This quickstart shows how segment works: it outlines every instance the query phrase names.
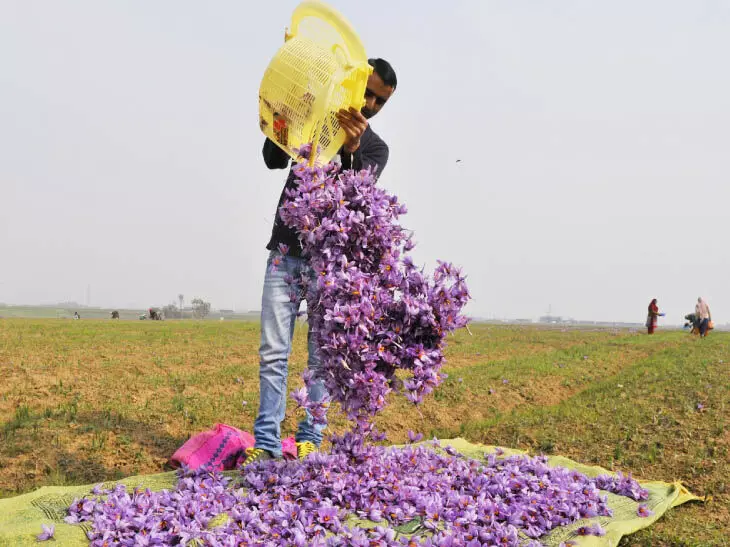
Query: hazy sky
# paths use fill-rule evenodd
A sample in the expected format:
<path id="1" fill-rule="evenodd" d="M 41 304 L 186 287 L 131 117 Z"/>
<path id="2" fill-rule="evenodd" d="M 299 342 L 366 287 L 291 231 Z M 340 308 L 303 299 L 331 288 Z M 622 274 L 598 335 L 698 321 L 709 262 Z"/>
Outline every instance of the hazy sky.
<path id="1" fill-rule="evenodd" d="M 503 1 L 418 2 L 331 0 L 356 26 L 370 55 L 389 59 L 398 73 L 399 90 L 371 124 L 390 146 L 390 161 L 380 182 L 410 207 L 402 222 L 417 233 L 416 260 L 431 269 L 438 257 L 464 266 L 474 299 L 468 311 L 476 316 L 537 317 L 551 305 L 554 314 L 590 319 L 643 321 L 650 298 L 657 297 L 670 322 L 679 323 L 700 294 L 706 297 L 718 322 L 730 321 L 729 245 L 730 169 L 730 2 L 723 0 Z M 257 91 L 264 69 L 279 46 L 296 1 L 86 0 L 0 0 L 0 303 L 85 302 L 88 285 L 93 306 L 145 307 L 169 303 L 179 294 L 210 300 L 214 308 L 258 309 L 272 220 L 286 172 L 266 170 L 261 157 L 262 136 L 257 125 Z"/>

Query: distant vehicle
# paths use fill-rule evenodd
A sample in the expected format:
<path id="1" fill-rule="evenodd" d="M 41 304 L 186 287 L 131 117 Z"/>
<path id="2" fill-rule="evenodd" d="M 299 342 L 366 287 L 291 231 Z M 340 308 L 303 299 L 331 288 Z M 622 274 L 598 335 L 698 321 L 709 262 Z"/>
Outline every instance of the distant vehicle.
<path id="1" fill-rule="evenodd" d="M 139 317 L 140 320 L 144 320 L 148 319 L 153 320 L 164 320 L 163 313 L 160 309 L 156 308 L 150 308 L 146 314 L 141 314 Z"/>

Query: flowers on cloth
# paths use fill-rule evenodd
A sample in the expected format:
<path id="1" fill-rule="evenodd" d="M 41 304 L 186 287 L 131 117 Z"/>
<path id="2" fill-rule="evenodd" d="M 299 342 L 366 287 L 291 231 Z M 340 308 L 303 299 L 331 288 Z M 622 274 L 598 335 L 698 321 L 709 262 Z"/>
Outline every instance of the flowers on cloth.
<path id="1" fill-rule="evenodd" d="M 350 432 L 336 439 L 331 454 L 315 453 L 301 461 L 264 461 L 243 468 L 238 482 L 219 472 L 179 470 L 176 489 L 157 492 L 118 485 L 111 489 L 98 488 L 87 498 L 73 501 L 66 521 L 70 523 L 89 522 L 91 545 L 116 544 L 152 545 L 185 544 L 196 541 L 212 545 L 252 544 L 310 546 L 412 546 L 485 545 L 521 546 L 526 535 L 537 546 L 540 538 L 553 529 L 587 518 L 611 515 L 606 494 L 599 489 L 598 482 L 574 470 L 549 466 L 545 457 L 513 456 L 500 458 L 495 450 L 478 459 L 468 458 L 435 441 L 398 448 L 364 444 L 362 436 Z M 607 490 L 620 495 L 641 490 L 632 478 L 626 477 L 616 482 L 603 480 Z M 578 534 L 599 535 L 604 532 L 598 523 L 578 528 Z M 359 518 L 371 520 L 375 526 L 361 526 Z M 407 526 L 409 533 L 397 533 Z"/>
<path id="2" fill-rule="evenodd" d="M 54 538 L 55 530 L 55 525 L 48 525 L 42 524 L 42 532 L 36 536 L 37 541 L 46 541 L 52 539 L 56 539 Z"/>

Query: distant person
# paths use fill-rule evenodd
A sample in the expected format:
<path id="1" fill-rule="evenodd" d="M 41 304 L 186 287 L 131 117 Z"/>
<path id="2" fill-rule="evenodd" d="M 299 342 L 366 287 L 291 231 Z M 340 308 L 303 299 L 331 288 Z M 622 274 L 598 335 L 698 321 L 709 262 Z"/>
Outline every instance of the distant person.
<path id="1" fill-rule="evenodd" d="M 711 313 L 708 304 L 702 297 L 698 297 L 698 301 L 695 308 L 695 315 L 699 323 L 699 331 L 700 337 L 705 337 L 710 327 L 711 319 Z"/>
<path id="2" fill-rule="evenodd" d="M 74 320 L 76 320 L 80 319 L 80 316 L 77 311 L 75 312 L 74 313 Z"/>
<path id="3" fill-rule="evenodd" d="M 692 313 L 692 314 L 685 315 L 686 324 L 685 322 L 684 328 L 689 328 L 692 335 L 699 334 L 699 321 L 696 314 Z"/>
<path id="4" fill-rule="evenodd" d="M 646 322 L 646 326 L 648 330 L 649 335 L 653 334 L 657 325 L 658 317 L 665 315 L 660 313 L 658 308 L 657 299 L 652 299 L 648 307 L 648 313 Z"/>

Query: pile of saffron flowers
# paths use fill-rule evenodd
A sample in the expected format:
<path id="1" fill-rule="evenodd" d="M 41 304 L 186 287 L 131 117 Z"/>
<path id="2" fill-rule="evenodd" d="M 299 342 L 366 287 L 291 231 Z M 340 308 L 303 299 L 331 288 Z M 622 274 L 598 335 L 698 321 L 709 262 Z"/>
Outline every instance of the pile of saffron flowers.
<path id="1" fill-rule="evenodd" d="M 593 480 L 573 470 L 548 466 L 545 458 L 524 456 L 501 457 L 492 452 L 479 459 L 466 458 L 447 446 L 441 449 L 437 440 L 398 448 L 363 444 L 361 436 L 349 433 L 337 439 L 331 454 L 315 453 L 301 462 L 267 461 L 244 467 L 239 483 L 218 472 L 180 471 L 177 487 L 172 491 L 127 490 L 123 485 L 107 490 L 96 488 L 92 497 L 73 501 L 66 521 L 70 523 L 89 522 L 93 528 L 88 534 L 92 546 L 115 545 L 200 545 L 223 546 L 253 545 L 332 546 L 498 546 L 541 545 L 539 538 L 553 529 L 586 518 L 612 515 L 599 485 L 612 492 L 640 501 L 649 495 L 630 477 L 599 477 Z M 603 535 L 603 529 L 595 521 L 578 529 L 577 534 Z"/>
<path id="2" fill-rule="evenodd" d="M 440 372 L 447 334 L 468 324 L 461 312 L 470 297 L 461 271 L 449 263 L 439 262 L 431 276 L 418 268 L 406 253 L 414 247 L 412 236 L 398 222 L 406 207 L 376 184 L 375 174 L 370 170 L 341 172 L 334 163 L 314 168 L 302 163 L 294 168 L 299 180 L 280 209 L 281 220 L 299 233 L 304 255 L 308 258 L 313 274 L 301 279 L 306 288 L 309 322 L 323 364 L 314 377 L 305 377 L 305 383 L 324 381 L 329 397 L 320 401 L 309 401 L 306 388 L 294 394 L 295 401 L 309 410 L 318 422 L 326 422 L 326 409 L 331 401 L 337 401 L 357 430 L 366 435 L 373 432 L 373 417 L 385 406 L 387 396 L 400 382 L 395 379 L 396 370 L 404 371 L 402 387 L 407 398 L 417 404 L 440 383 L 445 376 Z"/>

